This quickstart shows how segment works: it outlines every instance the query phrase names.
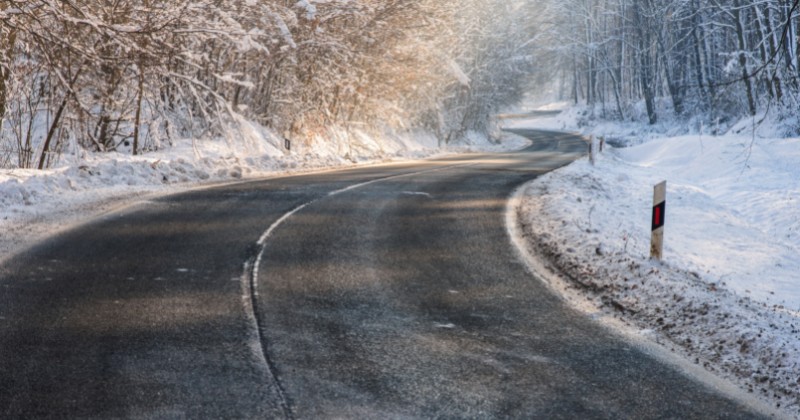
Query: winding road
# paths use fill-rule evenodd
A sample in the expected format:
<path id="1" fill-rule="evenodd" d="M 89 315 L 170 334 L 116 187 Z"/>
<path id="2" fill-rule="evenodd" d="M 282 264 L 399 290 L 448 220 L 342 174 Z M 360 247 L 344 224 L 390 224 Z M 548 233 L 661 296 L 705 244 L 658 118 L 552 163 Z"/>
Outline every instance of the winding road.
<path id="1" fill-rule="evenodd" d="M 5 418 L 741 418 L 759 418 L 763 415 L 657 359 L 567 305 L 527 271 L 510 242 L 504 220 L 508 196 L 524 182 L 573 161 L 585 152 L 585 142 L 571 135 L 529 130 L 517 132 L 533 141 L 524 151 L 501 154 L 469 154 L 437 159 L 252 181 L 200 190 L 139 203 L 42 242 L 0 265 L 0 417 Z"/>

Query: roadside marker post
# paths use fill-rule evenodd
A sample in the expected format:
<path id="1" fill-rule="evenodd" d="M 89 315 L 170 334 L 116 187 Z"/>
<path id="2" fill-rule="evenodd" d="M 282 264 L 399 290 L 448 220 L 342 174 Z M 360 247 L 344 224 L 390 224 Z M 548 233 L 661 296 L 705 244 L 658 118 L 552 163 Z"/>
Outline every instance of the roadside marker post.
<path id="1" fill-rule="evenodd" d="M 287 151 L 291 151 L 291 142 L 288 138 L 284 138 L 285 143 L 285 147 Z"/>
<path id="2" fill-rule="evenodd" d="M 589 157 L 591 165 L 594 166 L 596 162 L 597 156 L 597 144 L 595 136 L 591 135 L 589 141 Z"/>
<path id="3" fill-rule="evenodd" d="M 666 180 L 655 186 L 654 190 L 653 207 L 651 226 L 651 244 L 650 259 L 662 260 L 663 253 L 664 230 L 666 206 Z"/>

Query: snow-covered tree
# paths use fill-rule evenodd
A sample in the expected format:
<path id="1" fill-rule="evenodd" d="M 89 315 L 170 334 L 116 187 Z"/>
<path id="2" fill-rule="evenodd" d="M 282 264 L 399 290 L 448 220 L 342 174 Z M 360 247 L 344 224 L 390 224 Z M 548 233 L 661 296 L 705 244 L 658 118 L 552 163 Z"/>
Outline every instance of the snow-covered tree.
<path id="1" fill-rule="evenodd" d="M 491 114 L 499 107 L 519 99 L 530 76 L 541 68 L 535 57 L 544 50 L 537 39 L 540 10 L 536 0 L 466 0 L 458 2 L 427 0 L 137 0 L 97 1 L 4 0 L 0 5 L 0 145 L 14 158 L 13 166 L 45 168 L 52 164 L 66 145 L 95 151 L 128 150 L 137 153 L 166 145 L 174 135 L 196 138 L 220 135 L 243 118 L 256 121 L 280 134 L 302 138 L 324 135 L 329 127 L 369 129 L 430 129 L 445 143 L 472 131 L 487 132 Z"/>
<path id="2" fill-rule="evenodd" d="M 797 0 L 671 0 L 667 1 L 637 0 L 566 0 L 546 2 L 550 21 L 556 23 L 547 27 L 549 42 L 560 57 L 551 68 L 551 73 L 572 86 L 572 98 L 605 112 L 610 107 L 619 118 L 631 117 L 636 104 L 643 103 L 647 118 L 652 124 L 659 120 L 659 113 L 667 112 L 681 118 L 702 118 L 723 122 L 773 109 L 784 113 L 797 108 L 800 82 L 797 33 L 800 28 L 800 13 Z"/>

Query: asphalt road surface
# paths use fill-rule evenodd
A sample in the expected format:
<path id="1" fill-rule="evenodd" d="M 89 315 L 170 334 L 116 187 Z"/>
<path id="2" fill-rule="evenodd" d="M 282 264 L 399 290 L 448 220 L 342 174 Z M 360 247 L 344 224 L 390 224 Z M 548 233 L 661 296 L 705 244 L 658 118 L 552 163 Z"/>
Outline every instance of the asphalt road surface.
<path id="1" fill-rule="evenodd" d="M 518 185 L 581 156 L 587 147 L 578 137 L 555 133 L 524 131 L 534 144 L 524 151 L 505 154 L 474 154 L 406 164 L 397 164 L 254 181 L 190 192 L 138 204 L 42 242 L 0 266 L 0 418 L 506 418 L 758 418 L 761 414 L 691 379 L 566 306 L 526 270 L 509 241 L 504 218 L 507 197 Z"/>

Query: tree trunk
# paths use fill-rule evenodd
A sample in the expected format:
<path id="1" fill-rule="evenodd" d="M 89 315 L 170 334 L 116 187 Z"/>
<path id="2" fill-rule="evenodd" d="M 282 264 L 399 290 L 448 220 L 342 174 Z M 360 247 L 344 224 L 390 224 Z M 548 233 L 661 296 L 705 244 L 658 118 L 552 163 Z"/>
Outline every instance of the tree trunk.
<path id="1" fill-rule="evenodd" d="M 82 65 L 76 72 L 66 88 L 66 93 L 56 113 L 48 131 L 40 157 L 39 162 L 37 167 L 39 170 L 43 170 L 50 150 L 51 143 L 54 137 L 64 111 L 73 93 L 73 88 L 79 77 L 83 69 Z"/>
<path id="2" fill-rule="evenodd" d="M 594 55 L 593 47 L 594 41 L 594 28 L 589 13 L 585 18 L 586 64 L 586 95 L 587 105 L 593 105 L 595 101 L 595 94 Z"/>
<path id="3" fill-rule="evenodd" d="M 658 49 L 661 61 L 664 67 L 664 75 L 670 94 L 673 103 L 673 107 L 676 115 L 684 115 L 684 108 L 683 104 L 684 100 L 682 90 L 676 78 L 675 71 L 667 52 L 665 43 L 662 32 L 658 31 L 657 39 L 659 45 Z"/>
<path id="4" fill-rule="evenodd" d="M 573 55 L 573 78 L 572 88 L 573 100 L 575 105 L 579 104 L 579 89 L 580 91 L 579 84 L 579 74 L 577 66 L 577 61 Z"/>
<path id="5" fill-rule="evenodd" d="M 44 169 L 50 150 L 50 146 L 53 139 L 59 123 L 71 95 L 71 92 L 68 91 L 62 101 L 57 111 L 51 124 L 42 150 L 37 168 L 40 170 Z"/>
<path id="6" fill-rule="evenodd" d="M 136 106 L 134 128 L 132 153 L 134 156 L 138 154 L 139 144 L 140 129 L 141 119 L 141 113 L 143 96 L 144 86 L 144 69 L 140 63 L 138 74 L 139 72 L 138 83 L 137 102 Z"/>
<path id="7" fill-rule="evenodd" d="M 644 16 L 641 10 L 641 3 L 635 3 L 633 7 L 634 13 L 634 23 L 638 37 L 638 50 L 640 69 L 639 68 L 640 83 L 647 111 L 649 123 L 652 125 L 657 123 L 657 112 L 655 106 L 655 96 L 653 84 L 653 68 L 652 70 L 653 61 L 650 55 L 651 44 L 649 27 L 645 28 Z"/>
<path id="8" fill-rule="evenodd" d="M 777 58 L 779 53 L 777 44 L 776 43 L 776 36 L 772 22 L 772 16 L 770 7 L 766 7 L 765 12 L 765 23 L 767 32 L 770 54 L 771 57 Z M 783 97 L 783 89 L 777 66 L 773 64 L 768 67 L 771 69 L 770 73 L 772 77 L 773 85 L 777 101 L 781 101 Z"/>
<path id="9" fill-rule="evenodd" d="M 705 64 L 703 59 L 704 55 L 702 51 L 702 42 L 703 36 L 699 8 L 696 0 L 692 3 L 693 11 L 693 22 L 692 37 L 694 50 L 695 70 L 695 76 L 700 93 L 707 104 L 713 103 L 708 96 L 709 94 L 706 88 L 706 83 L 707 79 L 704 73 L 704 68 Z"/>
<path id="10" fill-rule="evenodd" d="M 739 63 L 741 67 L 742 79 L 745 86 L 749 111 L 750 115 L 752 116 L 756 115 L 757 111 L 752 84 L 748 70 L 748 61 L 745 52 L 747 49 L 744 25 L 742 20 L 741 5 L 741 0 L 737 0 L 732 12 L 734 17 L 739 51 Z"/>
<path id="11" fill-rule="evenodd" d="M 16 31 L 12 30 L 6 40 L 5 45 L 0 45 L 2 49 L 1 53 L 3 60 L 0 60 L 0 133 L 2 133 L 3 124 L 7 108 L 8 92 L 8 83 L 11 73 L 11 67 L 13 64 L 13 50 L 15 46 L 16 38 Z M 8 65 L 5 67 L 1 65 L 3 61 Z"/>
<path id="12" fill-rule="evenodd" d="M 4 119 L 6 111 L 7 105 L 6 103 L 7 99 L 7 81 L 11 70 L 4 69 L 1 65 L 0 67 L 0 133 L 2 133 Z"/>
<path id="13" fill-rule="evenodd" d="M 788 37 L 795 40 L 794 51 L 794 59 L 795 61 L 794 65 L 796 74 L 796 79 L 800 79 L 800 14 L 799 14 L 792 25 L 791 21 L 791 17 L 787 17 L 788 24 L 794 28 L 792 33 L 793 37 Z M 791 6 L 787 6 L 788 8 L 787 14 L 791 13 Z M 791 41 L 787 40 L 786 42 L 787 44 Z M 787 59 L 787 61 L 791 61 L 791 59 Z"/>
<path id="14" fill-rule="evenodd" d="M 641 84 L 647 112 L 648 116 L 649 124 L 653 125 L 657 123 L 657 112 L 655 106 L 655 97 L 652 84 L 652 78 L 650 74 L 651 60 L 646 51 L 641 52 L 640 60 L 641 64 L 640 77 Z"/>
<path id="15" fill-rule="evenodd" d="M 770 66 L 768 63 L 771 58 L 766 46 L 766 38 L 768 35 L 764 30 L 764 25 L 762 24 L 763 14 L 755 6 L 754 11 L 756 15 L 754 19 L 757 33 L 762 42 L 758 42 L 759 51 L 764 68 L 764 80 L 769 95 L 774 98 L 776 94 L 773 82 L 772 83 L 771 73 L 769 70 Z"/>

